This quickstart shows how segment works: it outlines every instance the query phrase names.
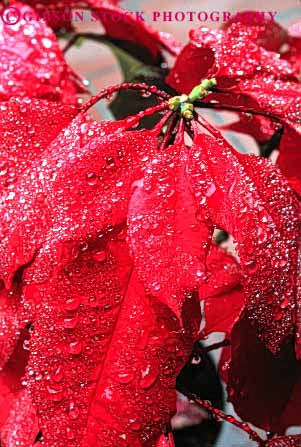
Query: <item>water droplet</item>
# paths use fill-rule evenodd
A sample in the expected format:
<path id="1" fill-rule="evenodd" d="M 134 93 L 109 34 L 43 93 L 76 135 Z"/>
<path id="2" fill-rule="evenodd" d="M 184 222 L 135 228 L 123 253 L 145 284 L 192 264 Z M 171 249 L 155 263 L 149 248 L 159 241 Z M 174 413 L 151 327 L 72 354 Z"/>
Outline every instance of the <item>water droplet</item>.
<path id="1" fill-rule="evenodd" d="M 85 241 L 81 241 L 83 242 L 80 242 L 79 246 L 79 250 L 82 252 L 84 252 L 88 250 L 89 246 L 89 244 Z"/>
<path id="2" fill-rule="evenodd" d="M 83 346 L 81 341 L 74 341 L 76 342 L 71 342 L 69 345 L 69 350 L 70 354 L 74 355 L 78 355 L 81 354 Z"/>
<path id="3" fill-rule="evenodd" d="M 91 172 L 86 175 L 86 180 L 88 184 L 88 185 L 93 186 L 97 184 L 98 179 L 96 174 L 92 172 Z"/>
<path id="4" fill-rule="evenodd" d="M 93 255 L 93 259 L 98 262 L 102 262 L 105 261 L 107 254 L 105 251 L 99 251 L 97 252 Z"/>
<path id="5" fill-rule="evenodd" d="M 280 311 L 277 311 L 275 315 L 275 321 L 280 321 L 282 319 L 283 315 L 284 314 Z"/>
<path id="6" fill-rule="evenodd" d="M 159 291 L 161 288 L 160 284 L 157 282 L 153 282 L 151 285 L 154 291 Z"/>
<path id="7" fill-rule="evenodd" d="M 63 324 L 64 328 L 69 329 L 73 329 L 77 326 L 78 322 L 78 316 L 73 316 L 75 317 L 65 318 Z"/>
<path id="8" fill-rule="evenodd" d="M 230 362 L 228 362 L 230 361 L 226 362 L 222 365 L 221 369 L 223 372 L 227 372 L 229 370 L 230 366 Z"/>
<path id="9" fill-rule="evenodd" d="M 133 381 L 134 377 L 134 374 L 131 372 L 127 372 L 129 373 L 121 373 L 117 375 L 117 379 L 119 383 L 126 384 L 127 384 Z"/>
<path id="10" fill-rule="evenodd" d="M 108 157 L 107 156 L 105 160 L 107 165 L 111 166 L 115 164 L 115 161 L 113 157 L 111 156 Z"/>
<path id="11" fill-rule="evenodd" d="M 197 356 L 193 356 L 190 363 L 194 365 L 199 365 L 202 361 L 202 357 L 199 355 L 195 355 Z"/>
<path id="12" fill-rule="evenodd" d="M 86 134 L 87 132 L 89 127 L 88 123 L 84 123 L 83 124 L 82 123 L 80 127 L 80 131 L 82 134 Z"/>
<path id="13" fill-rule="evenodd" d="M 101 397 L 104 399 L 112 400 L 112 397 L 113 393 L 111 389 L 110 388 L 106 388 L 102 394 Z"/>
<path id="14" fill-rule="evenodd" d="M 66 310 L 71 311 L 77 310 L 81 303 L 81 301 L 79 297 L 74 297 L 76 298 L 71 298 L 66 301 L 65 306 L 64 306 Z"/>
<path id="15" fill-rule="evenodd" d="M 156 381 L 158 377 L 158 373 L 154 371 L 153 372 L 152 365 L 147 365 L 145 369 L 141 371 L 141 378 L 139 383 L 141 387 L 141 388 L 146 389 L 150 388 Z"/>
<path id="16" fill-rule="evenodd" d="M 47 38 L 42 38 L 41 41 L 43 46 L 48 49 L 52 47 L 52 43 L 53 44 L 51 40 Z"/>
<path id="17" fill-rule="evenodd" d="M 71 402 L 69 406 L 69 410 L 68 415 L 70 419 L 75 420 L 79 417 L 79 409 L 75 406 L 73 402 Z"/>
<path id="18" fill-rule="evenodd" d="M 132 431 L 137 431 L 141 430 L 141 424 L 136 420 L 129 420 L 130 425 L 130 429 L 134 430 Z"/>
<path id="19" fill-rule="evenodd" d="M 214 183 L 211 183 L 211 184 L 208 188 L 205 195 L 207 196 L 205 197 L 209 197 L 213 196 L 216 191 L 216 187 Z"/>
<path id="20" fill-rule="evenodd" d="M 148 91 L 145 90 L 144 92 L 142 89 L 141 94 L 141 96 L 144 98 L 148 98 L 150 97 L 152 93 Z"/>
<path id="21" fill-rule="evenodd" d="M 205 271 L 197 270 L 196 272 L 196 276 L 199 278 L 205 277 L 206 276 L 204 272 Z"/>
<path id="22" fill-rule="evenodd" d="M 98 306 L 98 302 L 95 296 L 91 296 L 90 298 L 89 296 L 89 305 L 93 308 L 97 308 Z"/>
<path id="23" fill-rule="evenodd" d="M 74 432 L 68 427 L 67 427 L 66 431 L 66 435 L 68 440 L 74 440 L 75 436 Z"/>
<path id="24" fill-rule="evenodd" d="M 151 406 L 152 404 L 153 406 L 153 399 L 148 396 L 145 396 L 145 402 L 146 404 Z"/>
<path id="25" fill-rule="evenodd" d="M 267 241 L 268 237 L 267 232 L 261 227 L 260 226 L 257 230 L 257 235 L 259 244 L 261 244 Z"/>
<path id="26" fill-rule="evenodd" d="M 62 390 L 58 389 L 53 387 L 47 386 L 47 389 L 50 399 L 56 402 L 60 402 L 63 398 L 63 394 Z"/>
<path id="27" fill-rule="evenodd" d="M 7 174 L 8 172 L 8 165 L 5 163 L 0 163 L 0 176 L 3 176 Z"/>
<path id="28" fill-rule="evenodd" d="M 250 260 L 250 261 L 246 263 L 246 267 L 247 269 L 249 274 L 253 274 L 254 273 L 258 270 L 258 266 L 255 260 Z"/>
<path id="29" fill-rule="evenodd" d="M 54 381 L 58 383 L 61 382 L 64 376 L 62 369 L 62 367 L 58 367 L 52 376 L 52 378 Z"/>
<path id="30" fill-rule="evenodd" d="M 27 351 L 31 350 L 30 349 L 30 340 L 24 340 L 23 345 L 23 349 Z"/>
<path id="31" fill-rule="evenodd" d="M 288 307 L 289 305 L 289 300 L 287 297 L 281 304 L 280 306 L 282 310 L 283 309 L 284 309 Z"/>

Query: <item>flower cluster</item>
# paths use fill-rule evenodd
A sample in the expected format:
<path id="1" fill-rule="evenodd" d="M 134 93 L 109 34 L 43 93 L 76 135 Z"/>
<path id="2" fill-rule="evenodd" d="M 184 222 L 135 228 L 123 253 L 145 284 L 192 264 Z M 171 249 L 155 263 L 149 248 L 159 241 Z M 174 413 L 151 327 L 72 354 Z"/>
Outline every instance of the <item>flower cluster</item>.
<path id="1" fill-rule="evenodd" d="M 180 390 L 214 415 L 243 428 L 259 446 L 300 447 L 300 436 L 284 436 L 287 427 L 300 424 L 301 344 L 300 248 L 301 144 L 301 37 L 292 36 L 272 20 L 250 21 L 250 12 L 233 17 L 222 30 L 197 29 L 190 32 L 190 42 L 184 47 L 168 34 L 157 32 L 109 0 L 59 1 L 41 0 L 9 3 L 20 12 L 17 24 L 0 22 L 0 336 L 0 422 L 1 446 L 87 447 L 92 445 L 106 447 L 173 446 L 172 434 L 168 433 L 169 421 L 175 411 L 177 375 L 188 358 L 194 342 L 216 331 L 226 334 L 219 372 L 227 384 L 228 396 L 240 418 L 277 435 L 264 441 L 247 425 L 201 401 L 186 390 Z M 66 62 L 55 33 L 60 27 L 73 32 L 73 23 L 23 19 L 27 12 L 33 17 L 59 7 L 62 12 L 80 7 L 98 11 L 108 41 L 125 49 L 137 44 L 150 65 L 160 68 L 166 50 L 175 58 L 172 68 L 164 71 L 164 90 L 145 83 L 126 83 L 105 89 L 84 105 L 78 98 L 88 87 Z M 94 122 L 87 111 L 98 101 L 124 89 L 141 92 L 141 110 L 138 114 L 111 122 Z M 225 128 L 251 135 L 258 144 L 259 154 L 245 155 L 234 149 L 221 133 Z M 205 110 L 234 111 L 239 121 L 220 129 L 209 122 Z M 235 239 L 235 253 L 229 253 L 217 241 L 221 230 Z M 155 115 L 158 122 L 149 129 L 143 128 L 143 118 Z M 142 109 L 149 96 L 154 100 L 151 107 Z M 276 165 L 268 158 L 279 152 Z"/>

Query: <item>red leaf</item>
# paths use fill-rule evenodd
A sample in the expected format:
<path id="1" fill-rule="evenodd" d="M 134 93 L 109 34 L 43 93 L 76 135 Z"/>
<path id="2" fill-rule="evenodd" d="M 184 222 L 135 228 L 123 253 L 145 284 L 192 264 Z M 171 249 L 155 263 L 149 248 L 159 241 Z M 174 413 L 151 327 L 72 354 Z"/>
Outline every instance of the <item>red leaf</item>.
<path id="1" fill-rule="evenodd" d="M 242 275 L 240 267 L 238 263 L 233 256 L 227 253 L 226 251 L 215 244 L 211 244 L 209 252 L 206 260 L 207 274 L 207 280 L 199 286 L 199 294 L 201 299 L 205 299 L 225 293 L 240 285 L 242 279 Z"/>
<path id="2" fill-rule="evenodd" d="M 8 243 L 7 272 L 11 275 L 21 265 L 31 263 L 23 272 L 23 284 L 29 284 L 25 290 L 38 295 L 30 362 L 27 371 L 27 379 L 38 413 L 44 438 L 49 445 L 65 445 L 66 436 L 73 445 L 92 445 L 100 440 L 103 446 L 115 444 L 151 445 L 161 430 L 162 421 L 167 422 L 175 404 L 175 378 L 192 346 L 192 336 L 198 329 L 198 303 L 190 297 L 182 304 L 182 313 L 185 326 L 180 328 L 170 309 L 147 295 L 133 272 L 126 244 L 119 232 L 124 228 L 132 182 L 141 178 L 143 165 L 157 150 L 157 136 L 155 132 L 141 131 L 125 132 L 128 122 L 106 123 L 90 123 L 85 116 L 79 115 L 35 162 L 30 166 L 16 185 L 15 197 L 11 202 L 5 197 L 6 207 L 13 215 L 2 249 Z"/>
<path id="3" fill-rule="evenodd" d="M 212 245 L 206 263 L 208 271 L 207 273 L 208 281 L 203 283 L 199 288 L 200 301 L 204 301 L 204 314 L 206 324 L 200 336 L 203 337 L 213 332 L 223 332 L 229 335 L 235 322 L 240 314 L 244 304 L 244 298 L 243 291 L 240 285 L 242 280 L 240 268 L 235 259 L 217 246 Z"/>
<path id="4" fill-rule="evenodd" d="M 287 41 L 288 46 L 288 50 L 283 53 L 283 58 L 288 60 L 294 67 L 300 71 L 301 67 L 301 39 L 300 32 L 298 36 L 289 35 L 288 42 Z"/>
<path id="5" fill-rule="evenodd" d="M 291 186 L 295 189 L 297 193 L 301 196 L 301 176 L 300 172 L 301 158 L 301 153 L 300 149 L 301 145 L 301 134 L 291 128 L 287 127 L 285 130 L 281 139 L 280 146 L 279 148 L 280 152 L 277 162 L 282 172 L 286 177 L 289 181 Z"/>
<path id="6" fill-rule="evenodd" d="M 299 142 L 301 133 L 300 117 L 301 111 L 301 103 L 300 98 L 301 88 L 300 84 L 280 81 L 276 81 L 270 78 L 266 79 L 257 78 L 250 81 L 242 81 L 239 86 L 236 93 L 222 93 L 218 95 L 219 101 L 224 105 L 237 106 L 243 109 L 252 109 L 256 112 L 264 112 L 278 117 L 284 124 L 284 132 L 282 136 L 279 148 L 280 154 L 277 162 L 283 173 L 290 181 L 295 190 L 300 193 L 300 173 L 298 168 L 299 164 L 300 154 L 298 142 Z"/>
<path id="7" fill-rule="evenodd" d="M 129 214 L 129 242 L 132 249 L 139 276 L 149 292 L 156 296 L 170 307 L 182 322 L 182 308 L 184 296 L 183 291 L 190 292 L 199 282 L 205 278 L 205 261 L 207 248 L 210 241 L 209 236 L 209 230 L 205 224 L 199 222 L 195 216 L 196 208 L 194 199 L 189 189 L 185 171 L 188 153 L 186 147 L 180 142 L 166 149 L 154 159 L 152 159 L 146 168 L 144 177 L 132 199 Z"/>
<path id="8" fill-rule="evenodd" d="M 6 100 L 13 96 L 25 96 L 36 97 L 73 104 L 77 102 L 76 94 L 78 90 L 78 82 L 65 61 L 54 33 L 40 20 L 26 20 L 22 17 L 30 17 L 34 16 L 34 11 L 30 7 L 18 2 L 14 4 L 15 12 L 21 17 L 16 24 L 6 24 L 4 20 L 0 20 L 0 31 L 1 35 L 0 46 L 1 57 L 0 58 L 0 71 L 1 77 L 0 96 L 0 100 Z"/>
<path id="9" fill-rule="evenodd" d="M 4 447 L 13 447 L 17 446 L 24 447 L 30 447 L 34 442 L 39 431 L 37 417 L 29 395 L 26 390 L 22 390 L 18 395 L 7 419 L 1 431 L 1 444 Z"/>
<path id="10" fill-rule="evenodd" d="M 9 101 L 2 103 L 0 109 L 0 127 L 1 143 L 0 147 L 1 165 L 0 189 L 2 193 L 7 189 L 8 196 L 12 197 L 15 193 L 15 184 L 22 174 L 47 147 L 62 129 L 78 112 L 76 108 L 36 99 L 20 98 L 13 98 Z M 0 306 L 0 323 L 2 336 L 0 346 L 0 366 L 4 365 L 14 349 L 21 330 L 28 321 L 30 308 L 24 306 L 24 299 L 20 285 L 15 285 L 9 292 L 2 287 Z M 7 216 L 8 209 L 4 208 L 3 213 Z"/>
<path id="11" fill-rule="evenodd" d="M 9 193 L 2 198 L 3 208 L 9 216 L 8 229 L 3 225 L 2 231 L 4 236 L 0 249 L 3 254 L 2 272 L 1 277 L 9 284 L 11 277 L 19 267 L 31 261 L 33 256 L 44 243 L 44 248 L 38 255 L 36 263 L 40 262 L 41 269 L 39 281 L 49 274 L 49 265 L 55 265 L 55 260 L 66 257 L 67 253 L 61 252 L 60 242 L 69 240 L 78 243 L 89 235 L 94 235 L 108 224 L 113 225 L 125 219 L 126 215 L 131 185 L 141 172 L 142 160 L 147 158 L 157 147 L 157 139 L 154 132 L 137 132 L 119 133 L 114 137 L 114 130 L 122 131 L 127 122 L 105 123 L 101 124 L 91 122 L 87 116 L 79 115 L 71 124 L 33 164 L 16 184 L 13 198 Z M 38 275 L 36 265 L 34 275 Z"/>
<path id="12" fill-rule="evenodd" d="M 200 208 L 218 227 L 232 234 L 236 241 L 242 268 L 246 276 L 244 287 L 246 302 L 245 313 L 254 326 L 260 339 L 275 353 L 279 350 L 285 339 L 293 334 L 296 317 L 294 307 L 297 303 L 296 291 L 297 271 L 299 206 L 285 179 L 278 170 L 267 161 L 258 157 L 241 155 L 222 141 L 217 142 L 209 135 L 197 135 L 191 154 L 190 169 L 191 180 L 196 196 L 200 202 Z"/>
<path id="13" fill-rule="evenodd" d="M 300 32 L 298 29 L 298 25 L 291 27 L 288 32 L 279 24 L 275 20 L 259 14 L 255 11 L 241 11 L 233 17 L 225 24 L 225 28 L 227 28 L 233 23 L 240 23 L 246 26 L 260 27 L 257 42 L 259 45 L 270 51 L 280 52 L 280 57 L 287 60 L 298 69 L 301 65 L 301 39 Z"/>
<path id="14" fill-rule="evenodd" d="M 0 330 L 1 334 L 0 345 L 0 369 L 3 368 L 13 352 L 17 343 L 20 334 L 20 330 L 21 324 L 20 322 L 21 316 L 19 312 L 21 299 L 19 290 L 12 290 L 8 293 L 4 287 L 0 292 Z"/>
<path id="15" fill-rule="evenodd" d="M 301 90 L 301 84 L 293 82 L 278 80 L 268 77 L 263 78 L 259 76 L 249 80 L 241 81 L 239 85 L 235 90 L 235 99 L 234 95 L 220 94 L 218 99 L 224 104 L 240 105 L 243 107 L 250 107 L 256 111 L 263 112 L 279 117 L 283 121 L 288 123 L 300 130 L 300 124 L 301 102 L 300 96 Z"/>
<path id="16" fill-rule="evenodd" d="M 300 395 L 301 387 L 301 376 L 299 373 L 297 379 L 291 389 L 290 396 L 288 401 L 286 405 L 283 409 L 281 416 L 280 425 L 284 427 L 295 426 L 299 424 L 300 420 L 299 416 L 301 407 L 301 393 Z"/>
<path id="17" fill-rule="evenodd" d="M 169 435 L 167 439 L 165 435 L 162 435 L 158 441 L 157 442 L 156 447 L 175 447 L 175 445 L 172 433 L 169 433 Z"/>
<path id="18" fill-rule="evenodd" d="M 239 24 L 234 24 L 225 31 L 210 30 L 202 28 L 190 32 L 190 37 L 191 41 L 182 51 L 178 57 L 174 66 L 167 78 L 167 83 L 180 92 L 187 93 L 204 78 L 209 78 L 214 76 L 217 80 L 219 87 L 228 87 L 237 84 L 243 79 L 250 79 L 257 75 L 264 76 L 270 75 L 282 79 L 296 79 L 297 71 L 286 61 L 280 60 L 276 53 L 270 52 L 257 45 L 257 39 L 260 29 L 252 27 L 249 28 Z"/>
<path id="19" fill-rule="evenodd" d="M 266 114 L 279 120 L 285 125 L 285 128 L 291 128 L 301 134 L 300 116 L 301 110 L 301 102 L 300 97 L 301 87 L 300 83 L 276 80 L 271 77 L 265 77 L 257 76 L 251 79 L 242 80 L 238 85 L 230 89 L 223 89 L 218 93 L 214 93 L 207 97 L 207 101 L 218 105 L 221 109 L 229 107 L 242 112 L 246 111 L 250 111 L 255 114 Z"/>
<path id="20" fill-rule="evenodd" d="M 233 326 L 240 314 L 244 304 L 244 296 L 242 288 L 235 288 L 232 290 L 222 294 L 204 299 L 204 313 L 206 325 L 201 334 L 201 338 L 213 332 L 224 332 L 227 336 L 231 331 Z"/>
<path id="21" fill-rule="evenodd" d="M 12 355 L 0 373 L 0 430 L 1 444 L 5 447 L 14 447 L 17 445 L 29 447 L 36 437 L 38 432 L 36 416 L 28 395 L 26 391 L 21 384 L 21 380 L 25 373 L 25 368 L 28 358 L 28 350 L 24 350 L 25 345 L 28 348 L 29 339 L 28 332 L 24 330 Z"/>
<path id="22" fill-rule="evenodd" d="M 274 356 L 263 344 L 258 338 L 256 332 L 246 317 L 242 317 L 233 328 L 231 336 L 231 359 L 227 382 L 229 400 L 233 403 L 235 410 L 241 418 L 272 432 L 282 433 L 288 426 L 298 424 L 300 419 L 296 411 L 300 406 L 300 395 L 296 394 L 297 401 L 290 403 L 293 388 L 300 378 L 300 365 L 291 349 L 290 343 L 284 345 L 278 355 Z M 290 412 L 284 416 L 284 409 L 290 405 Z"/>
<path id="23" fill-rule="evenodd" d="M 7 187 L 11 191 L 15 183 L 21 175 L 48 146 L 57 136 L 64 127 L 66 127 L 79 111 L 77 108 L 70 106 L 38 99 L 20 98 L 13 98 L 6 102 L 2 102 L 0 106 L 0 156 L 1 160 L 0 171 L 0 190 Z"/>
<path id="24" fill-rule="evenodd" d="M 287 43 L 288 35 L 287 31 L 279 24 L 275 20 L 271 18 L 266 17 L 266 15 L 259 14 L 255 11 L 241 11 L 235 15 L 225 24 L 224 28 L 228 28 L 234 23 L 239 23 L 245 26 L 250 27 L 254 27 L 259 30 L 257 40 L 258 45 L 259 45 L 270 51 L 279 52 L 280 48 L 286 43 Z"/>
<path id="25" fill-rule="evenodd" d="M 219 127 L 219 129 L 232 131 L 251 135 L 259 144 L 265 143 L 274 135 L 276 126 L 272 123 L 270 119 L 264 116 L 253 115 L 245 113 L 241 113 L 238 120 L 229 124 L 225 125 Z"/>
<path id="26" fill-rule="evenodd" d="M 146 296 L 133 271 L 126 244 L 119 232 L 124 226 L 132 182 L 142 176 L 142 166 L 157 149 L 157 136 L 154 131 L 124 132 L 128 122 L 106 123 L 91 123 L 81 114 L 71 124 L 31 165 L 17 183 L 15 199 L 10 202 L 6 196 L 6 209 L 14 214 L 6 241 L 10 247 L 9 269 L 10 275 L 21 265 L 31 262 L 22 274 L 26 290 L 38 295 L 30 363 L 27 370 L 27 379 L 38 413 L 44 438 L 49 445 L 65 445 L 66 436 L 73 445 L 92 445 L 100 439 L 103 446 L 129 442 L 133 445 L 151 445 L 161 430 L 162 420 L 167 422 L 175 405 L 175 377 L 192 347 L 192 335 L 197 332 L 199 322 L 193 318 L 198 315 L 198 303 L 190 297 L 183 304 L 183 321 L 192 321 L 191 325 L 180 328 L 171 311 L 154 299 Z"/>
<path id="27" fill-rule="evenodd" d="M 301 133 L 300 117 L 301 111 L 301 103 L 300 98 L 301 88 L 300 84 L 275 80 L 268 78 L 263 79 L 259 77 L 252 80 L 241 81 L 235 92 L 222 93 L 211 95 L 211 100 L 217 99 L 222 106 L 238 107 L 242 110 L 252 110 L 255 112 L 270 114 L 279 118 L 284 124 L 284 132 L 279 147 L 280 155 L 277 161 L 283 173 L 290 181 L 296 191 L 300 192 L 300 177 L 298 168 L 297 168 L 300 156 L 298 143 Z"/>
<path id="28" fill-rule="evenodd" d="M 153 297 L 145 295 L 144 289 L 137 279 L 123 234 L 110 230 L 100 239 L 94 241 L 71 262 L 68 266 L 40 288 L 42 300 L 38 310 L 28 371 L 29 387 L 38 410 L 45 445 L 65 446 L 67 437 L 69 445 L 84 446 L 100 444 L 105 447 L 117 446 L 152 446 L 161 431 L 162 423 L 167 422 L 175 407 L 175 379 L 184 359 L 189 355 L 192 343 L 191 334 L 196 330 L 190 326 L 181 329 L 171 311 Z M 184 307 L 186 321 L 192 321 L 198 305 L 189 299 Z M 35 380 L 30 371 L 43 375 L 40 381 Z"/>

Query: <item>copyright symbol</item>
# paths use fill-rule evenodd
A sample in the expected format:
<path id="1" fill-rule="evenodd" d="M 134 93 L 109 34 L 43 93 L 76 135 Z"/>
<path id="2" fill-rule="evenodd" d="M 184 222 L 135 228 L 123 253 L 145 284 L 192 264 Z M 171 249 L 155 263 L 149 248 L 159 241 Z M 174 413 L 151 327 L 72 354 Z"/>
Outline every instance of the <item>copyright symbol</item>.
<path id="1" fill-rule="evenodd" d="M 9 25 L 14 25 L 19 22 L 20 18 L 21 18 L 21 14 L 20 10 L 14 7 L 10 6 L 9 6 L 0 11 L 0 16 L 4 24 Z"/>

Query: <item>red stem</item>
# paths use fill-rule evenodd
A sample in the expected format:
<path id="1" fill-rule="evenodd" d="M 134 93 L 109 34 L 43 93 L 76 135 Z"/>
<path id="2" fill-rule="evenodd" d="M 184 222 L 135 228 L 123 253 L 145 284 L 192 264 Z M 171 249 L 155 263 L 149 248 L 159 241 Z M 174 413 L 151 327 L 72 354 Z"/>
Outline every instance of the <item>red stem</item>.
<path id="1" fill-rule="evenodd" d="M 87 103 L 83 105 L 82 110 L 84 112 L 86 112 L 100 100 L 110 96 L 115 93 L 122 90 L 127 90 L 129 89 L 141 91 L 146 91 L 154 95 L 156 95 L 160 102 L 166 101 L 171 97 L 166 92 L 161 91 L 155 86 L 150 86 L 146 84 L 142 83 L 122 83 L 102 90 L 95 96 L 90 99 Z"/>
<path id="2" fill-rule="evenodd" d="M 168 441 L 169 445 L 169 447 L 176 447 L 175 444 L 173 435 L 172 430 L 171 424 L 169 423 L 168 423 L 163 432 L 164 436 Z"/>
<path id="3" fill-rule="evenodd" d="M 170 446 L 171 447 L 176 447 L 175 444 L 173 435 L 170 431 L 168 434 L 168 439 Z"/>
<path id="4" fill-rule="evenodd" d="M 163 127 L 167 122 L 171 116 L 173 112 L 171 111 L 169 112 L 167 112 L 159 122 L 153 127 L 153 131 L 159 133 L 161 132 L 161 130 Z"/>
<path id="5" fill-rule="evenodd" d="M 219 141 L 226 145 L 226 147 L 230 149 L 232 152 L 233 148 L 230 144 L 224 137 L 221 132 L 217 129 L 206 119 L 203 116 L 199 115 L 198 114 L 197 122 L 207 130 L 212 135 Z M 196 131 L 196 124 L 194 121 L 193 126 L 194 124 L 194 128 Z"/>
<path id="6" fill-rule="evenodd" d="M 200 399 L 194 394 L 185 389 L 178 389 L 182 394 L 186 395 L 189 399 L 196 403 L 211 413 L 214 417 L 219 418 L 227 422 L 228 422 L 244 431 L 250 438 L 252 440 L 257 443 L 259 447 L 265 447 L 265 442 L 255 431 L 251 429 L 249 425 L 240 421 L 233 416 L 225 414 L 222 410 L 217 409 L 211 405 L 208 401 Z"/>
<path id="7" fill-rule="evenodd" d="M 225 139 L 220 131 L 213 126 L 209 121 L 202 116 L 200 115 L 197 116 L 198 123 L 202 126 L 210 133 L 216 138 L 219 140 L 223 140 L 224 141 Z"/>
<path id="8" fill-rule="evenodd" d="M 171 133 L 174 127 L 176 119 L 177 119 L 177 115 L 175 115 L 171 117 L 169 122 L 167 126 L 166 132 L 163 138 L 162 142 L 160 146 L 160 149 L 164 149 L 168 144 L 168 142 L 171 136 Z"/>
<path id="9" fill-rule="evenodd" d="M 185 144 L 185 121 L 182 117 L 179 124 L 179 126 L 177 134 L 175 141 L 176 144 Z"/>
<path id="10" fill-rule="evenodd" d="M 124 121 L 126 124 L 125 129 L 129 129 L 135 126 L 142 119 L 146 117 L 154 114 L 168 109 L 169 107 L 167 103 L 162 103 L 144 110 L 133 116 L 127 117 Z"/>

